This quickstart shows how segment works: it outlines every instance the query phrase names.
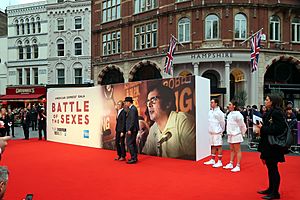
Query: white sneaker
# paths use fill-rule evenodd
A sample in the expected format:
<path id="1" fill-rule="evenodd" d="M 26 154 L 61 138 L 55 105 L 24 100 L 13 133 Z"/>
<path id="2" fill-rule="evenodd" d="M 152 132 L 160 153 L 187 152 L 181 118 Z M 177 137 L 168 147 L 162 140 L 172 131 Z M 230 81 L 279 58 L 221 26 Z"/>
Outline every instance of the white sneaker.
<path id="1" fill-rule="evenodd" d="M 212 159 L 206 162 L 203 163 L 206 165 L 214 165 L 215 164 L 215 160 Z"/>
<path id="2" fill-rule="evenodd" d="M 232 163 L 228 163 L 227 165 L 222 168 L 227 169 L 232 169 L 233 168 L 233 164 Z"/>
<path id="3" fill-rule="evenodd" d="M 219 159 L 218 162 L 213 165 L 214 168 L 222 167 L 223 165 L 221 161 Z"/>
<path id="4" fill-rule="evenodd" d="M 232 172 L 239 172 L 240 171 L 240 167 L 238 166 L 237 166 L 230 171 Z"/>

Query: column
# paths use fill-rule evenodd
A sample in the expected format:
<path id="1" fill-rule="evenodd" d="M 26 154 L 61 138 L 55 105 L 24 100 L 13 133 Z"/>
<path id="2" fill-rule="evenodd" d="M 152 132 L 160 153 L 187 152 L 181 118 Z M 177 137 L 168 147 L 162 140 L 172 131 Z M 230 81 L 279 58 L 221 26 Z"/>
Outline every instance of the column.
<path id="1" fill-rule="evenodd" d="M 194 74 L 195 76 L 199 76 L 199 63 L 198 62 L 194 62 L 192 63 L 194 67 Z"/>
<path id="2" fill-rule="evenodd" d="M 258 101 L 257 102 L 258 98 L 258 72 L 257 70 L 253 72 L 250 72 L 251 82 L 251 88 L 250 93 L 251 91 L 250 100 L 250 105 L 255 105 L 253 104 L 257 105 Z"/>
<path id="3" fill-rule="evenodd" d="M 230 100 L 230 64 L 233 62 L 229 61 L 226 61 L 225 64 L 225 74 L 224 76 L 226 92 L 224 100 L 224 105 L 225 103 L 224 107 L 227 106 Z"/>

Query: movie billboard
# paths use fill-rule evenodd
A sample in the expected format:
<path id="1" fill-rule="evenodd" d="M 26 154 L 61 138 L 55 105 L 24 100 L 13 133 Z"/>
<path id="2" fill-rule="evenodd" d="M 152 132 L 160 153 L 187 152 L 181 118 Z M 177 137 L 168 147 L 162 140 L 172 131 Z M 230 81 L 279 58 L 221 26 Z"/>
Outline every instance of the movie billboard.
<path id="1" fill-rule="evenodd" d="M 139 128 L 136 141 L 139 153 L 156 156 L 196 160 L 196 134 L 195 111 L 195 76 L 189 76 L 187 77 L 181 77 L 166 79 L 160 79 L 102 86 L 100 100 L 103 109 L 101 119 L 102 126 L 101 129 L 101 143 L 103 143 L 103 148 L 115 150 L 115 141 L 116 133 L 115 129 L 118 112 L 116 109 L 117 102 L 124 99 L 129 96 L 133 98 L 133 103 L 138 110 Z M 128 108 L 124 107 L 125 111 L 128 111 Z"/>

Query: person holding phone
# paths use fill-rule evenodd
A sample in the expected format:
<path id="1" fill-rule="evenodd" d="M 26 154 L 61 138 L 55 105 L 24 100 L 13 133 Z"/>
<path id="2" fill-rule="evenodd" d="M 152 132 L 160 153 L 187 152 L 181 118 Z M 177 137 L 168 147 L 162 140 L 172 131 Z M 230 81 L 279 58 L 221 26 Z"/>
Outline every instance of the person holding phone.
<path id="1" fill-rule="evenodd" d="M 257 149 L 261 153 L 260 157 L 263 163 L 267 167 L 268 171 L 268 175 L 269 187 L 264 190 L 258 191 L 259 194 L 264 194 L 263 199 L 280 199 L 279 189 L 280 183 L 280 175 L 278 169 L 278 162 L 285 162 L 284 153 L 284 149 L 278 146 L 274 145 L 270 145 L 268 139 L 268 135 L 278 135 L 283 133 L 286 127 L 285 117 L 281 106 L 282 100 L 280 96 L 276 94 L 271 94 L 266 96 L 265 105 L 267 109 L 267 113 L 263 117 L 263 123 L 264 124 L 260 123 L 256 126 L 260 129 L 260 135 L 261 139 Z"/>

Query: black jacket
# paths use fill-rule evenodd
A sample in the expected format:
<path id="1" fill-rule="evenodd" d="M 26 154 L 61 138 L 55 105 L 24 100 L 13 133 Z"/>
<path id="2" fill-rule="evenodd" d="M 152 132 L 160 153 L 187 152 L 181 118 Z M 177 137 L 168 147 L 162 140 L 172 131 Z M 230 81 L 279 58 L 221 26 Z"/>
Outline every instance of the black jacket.
<path id="1" fill-rule="evenodd" d="M 116 132 L 121 133 L 122 131 L 125 135 L 126 129 L 126 111 L 123 109 L 120 113 L 118 117 L 117 115 Z"/>
<path id="2" fill-rule="evenodd" d="M 127 115 L 126 122 L 126 131 L 129 131 L 137 133 L 139 129 L 138 114 L 137 108 L 133 105 L 129 108 Z"/>
<path id="3" fill-rule="evenodd" d="M 268 141 L 268 135 L 277 135 L 281 134 L 285 131 L 286 127 L 285 117 L 283 111 L 278 108 L 273 108 L 269 110 L 268 110 L 266 114 L 264 115 L 263 120 L 263 125 L 260 131 L 261 139 L 258 147 L 258 151 L 261 152 L 261 159 L 266 160 L 272 160 L 278 162 L 283 162 L 285 161 L 284 154 L 284 149 L 277 146 L 271 146 Z"/>

